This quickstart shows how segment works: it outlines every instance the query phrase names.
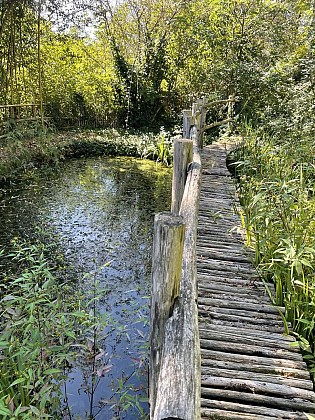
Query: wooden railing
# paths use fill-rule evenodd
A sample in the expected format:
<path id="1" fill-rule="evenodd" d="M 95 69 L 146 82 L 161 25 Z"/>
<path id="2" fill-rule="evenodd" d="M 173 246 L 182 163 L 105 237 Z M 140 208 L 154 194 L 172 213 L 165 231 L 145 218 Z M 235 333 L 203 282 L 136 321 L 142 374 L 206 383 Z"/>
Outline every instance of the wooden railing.
<path id="1" fill-rule="evenodd" d="M 5 139 L 10 132 L 15 129 L 17 124 L 22 122 L 34 122 L 38 121 L 39 123 L 43 124 L 43 119 L 41 113 L 42 112 L 40 104 L 27 103 L 25 104 L 18 104 L 0 105 L 0 139 Z"/>
<path id="2" fill-rule="evenodd" d="M 16 128 L 17 125 L 21 123 L 35 122 L 37 121 L 41 123 L 45 122 L 45 125 L 55 125 L 58 129 L 85 128 L 103 128 L 115 125 L 114 123 L 116 119 L 115 114 L 109 114 L 103 117 L 83 115 L 79 116 L 63 116 L 58 110 L 56 111 L 51 103 L 43 104 L 43 107 L 45 116 L 42 122 L 41 109 L 40 104 L 30 103 L 25 103 L 23 104 L 18 104 L 0 105 L 0 138 L 6 138 L 6 135 Z"/>
<path id="3" fill-rule="evenodd" d="M 35 119 L 38 118 L 40 110 L 40 104 L 28 103 L 30 104 L 20 104 L 0 105 L 0 121 L 6 121 L 10 119 L 23 120 L 33 118 Z"/>
<path id="4" fill-rule="evenodd" d="M 196 248 L 201 172 L 200 150 L 203 145 L 203 135 L 205 130 L 220 124 L 226 124 L 233 121 L 231 107 L 227 108 L 230 114 L 226 120 L 206 126 L 206 111 L 215 103 L 203 99 L 196 102 L 190 110 L 184 110 L 183 133 L 184 139 L 176 140 L 174 144 L 174 158 L 171 212 L 160 213 L 155 216 L 152 267 L 150 361 L 150 418 L 154 420 L 179 419 L 184 420 L 200 420 L 200 396 L 201 364 L 199 337 L 197 297 L 198 297 L 197 280 Z M 216 103 L 235 103 L 234 97 Z"/>

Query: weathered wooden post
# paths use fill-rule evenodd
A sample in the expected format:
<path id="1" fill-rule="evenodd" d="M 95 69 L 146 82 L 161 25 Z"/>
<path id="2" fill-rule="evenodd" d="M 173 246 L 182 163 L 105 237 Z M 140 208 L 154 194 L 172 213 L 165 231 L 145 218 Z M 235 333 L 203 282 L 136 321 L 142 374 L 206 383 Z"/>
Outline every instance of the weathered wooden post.
<path id="1" fill-rule="evenodd" d="M 155 216 L 152 265 L 151 317 L 150 356 L 150 414 L 153 419 L 156 402 L 156 396 L 164 342 L 165 324 L 172 314 L 175 300 L 178 296 L 179 292 L 182 264 L 182 260 L 185 232 L 185 225 L 181 216 L 176 216 L 171 213 L 160 213 Z"/>
<path id="2" fill-rule="evenodd" d="M 234 96 L 230 95 L 229 97 L 228 108 L 228 120 L 230 120 L 228 123 L 228 127 L 227 132 L 229 135 L 232 131 L 232 123 L 234 111 L 234 106 L 235 100 Z"/>
<path id="3" fill-rule="evenodd" d="M 194 125 L 191 131 L 191 137 L 195 146 L 196 146 L 201 149 L 201 108 L 200 101 L 193 103 L 192 110 L 192 117 Z"/>
<path id="4" fill-rule="evenodd" d="M 183 110 L 183 138 L 189 139 L 190 137 L 190 131 L 192 124 L 193 126 L 192 115 L 192 110 Z"/>
<path id="5" fill-rule="evenodd" d="M 199 138 L 200 136 L 199 144 L 201 150 L 203 148 L 204 138 L 204 128 L 206 121 L 206 115 L 207 111 L 206 106 L 207 101 L 206 97 L 203 97 L 200 101 L 200 110 L 201 114 L 200 117 L 200 131 Z"/>
<path id="6" fill-rule="evenodd" d="M 187 171 L 189 163 L 191 163 L 193 159 L 193 144 L 192 140 L 186 139 L 176 139 L 174 142 L 173 172 L 172 191 L 172 200 L 171 209 L 172 213 L 179 214 L 182 198 L 184 193 L 185 185 L 187 177 Z"/>

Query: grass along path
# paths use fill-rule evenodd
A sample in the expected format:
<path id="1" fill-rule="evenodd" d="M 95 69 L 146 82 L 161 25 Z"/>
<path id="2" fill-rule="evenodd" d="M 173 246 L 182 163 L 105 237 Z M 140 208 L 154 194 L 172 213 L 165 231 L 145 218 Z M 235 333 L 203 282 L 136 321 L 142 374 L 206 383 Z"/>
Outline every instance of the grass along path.
<path id="1" fill-rule="evenodd" d="M 257 269 L 266 283 L 275 283 L 275 293 L 269 292 L 275 304 L 286 308 L 284 322 L 289 322 L 307 361 L 313 376 L 315 371 L 315 211 L 314 186 L 315 176 L 314 153 L 315 145 L 312 139 L 303 139 L 295 140 L 287 138 L 280 141 L 271 136 L 260 136 L 255 131 L 247 130 L 240 147 L 232 154 L 239 183 L 239 191 L 242 208 L 241 214 L 246 232 L 248 246 L 254 250 Z"/>

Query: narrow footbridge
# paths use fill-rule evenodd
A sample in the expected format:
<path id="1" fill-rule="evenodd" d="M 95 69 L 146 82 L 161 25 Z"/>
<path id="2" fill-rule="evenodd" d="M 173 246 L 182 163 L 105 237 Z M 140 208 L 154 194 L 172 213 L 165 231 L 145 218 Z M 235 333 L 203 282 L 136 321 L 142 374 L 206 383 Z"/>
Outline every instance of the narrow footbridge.
<path id="1" fill-rule="evenodd" d="M 184 136 L 191 139 L 176 141 L 174 147 L 174 169 L 171 213 L 156 214 L 153 251 L 152 274 L 151 331 L 150 390 L 150 417 L 155 420 L 180 419 L 184 420 L 207 419 L 260 420 L 291 419 L 315 419 L 315 395 L 309 373 L 293 337 L 284 334 L 284 327 L 280 312 L 285 310 L 273 306 L 244 246 L 240 218 L 236 210 L 239 206 L 234 183 L 226 167 L 226 156 L 234 145 L 223 140 L 203 148 L 200 141 L 205 119 L 202 111 L 206 103 L 202 101 L 194 105 L 192 112 L 184 114 Z"/>

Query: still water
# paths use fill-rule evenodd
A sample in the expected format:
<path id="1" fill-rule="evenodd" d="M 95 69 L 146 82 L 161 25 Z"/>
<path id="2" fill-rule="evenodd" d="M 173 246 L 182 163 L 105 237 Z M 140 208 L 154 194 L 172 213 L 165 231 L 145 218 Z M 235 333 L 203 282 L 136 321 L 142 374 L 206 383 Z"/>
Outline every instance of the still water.
<path id="1" fill-rule="evenodd" d="M 87 158 L 66 162 L 56 169 L 38 169 L 26 180 L 1 191 L 0 212 L 0 239 L 2 244 L 9 244 L 14 237 L 31 239 L 38 228 L 47 234 L 50 241 L 57 241 L 60 252 L 64 257 L 66 266 L 71 267 L 71 275 L 82 295 L 89 295 L 94 284 L 104 291 L 96 309 L 103 315 L 106 325 L 102 331 L 104 337 L 101 343 L 104 362 L 108 368 L 100 378 L 96 390 L 91 387 L 91 366 L 85 361 L 79 362 L 71 369 L 64 393 L 71 408 L 73 419 L 88 419 L 91 412 L 96 419 L 139 419 L 141 410 L 148 411 L 145 399 L 147 395 L 147 340 L 149 327 L 148 310 L 150 283 L 151 253 L 154 213 L 170 209 L 171 171 L 149 161 L 127 158 Z"/>

